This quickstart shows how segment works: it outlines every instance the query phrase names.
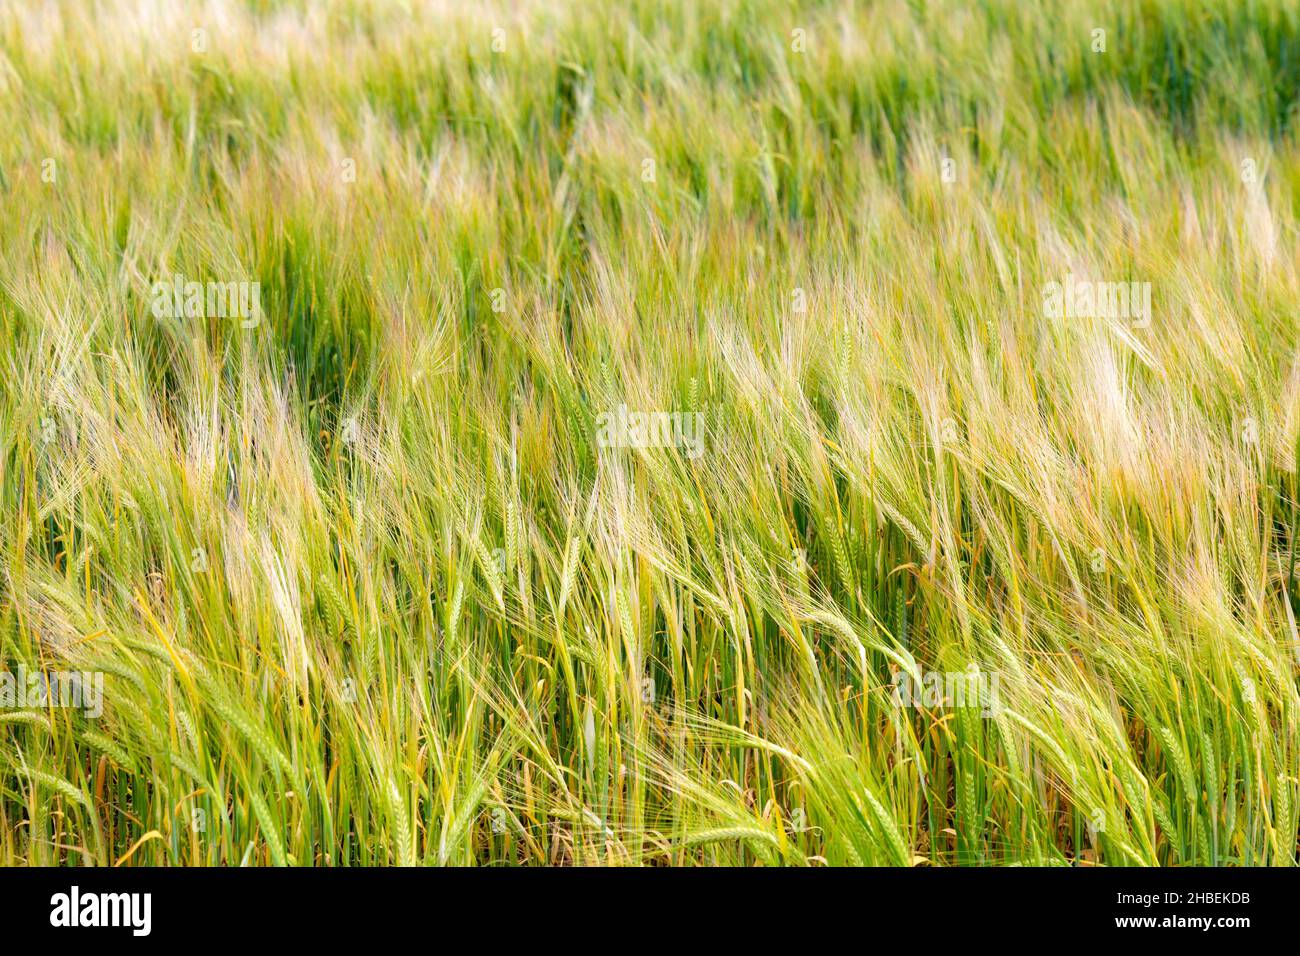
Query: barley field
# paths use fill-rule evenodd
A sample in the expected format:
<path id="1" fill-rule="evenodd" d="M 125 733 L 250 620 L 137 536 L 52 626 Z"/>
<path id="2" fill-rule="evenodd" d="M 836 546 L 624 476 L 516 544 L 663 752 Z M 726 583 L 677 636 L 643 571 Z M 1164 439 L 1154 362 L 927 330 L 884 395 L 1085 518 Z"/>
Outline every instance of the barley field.
<path id="1" fill-rule="evenodd" d="M 526 0 L 486 3 L 344 0 L 11 0 L 0 6 L 0 865 L 1274 866 L 1295 864 L 1300 813 L 1300 489 L 1300 5 L 1292 0 L 877 0 Z"/>

